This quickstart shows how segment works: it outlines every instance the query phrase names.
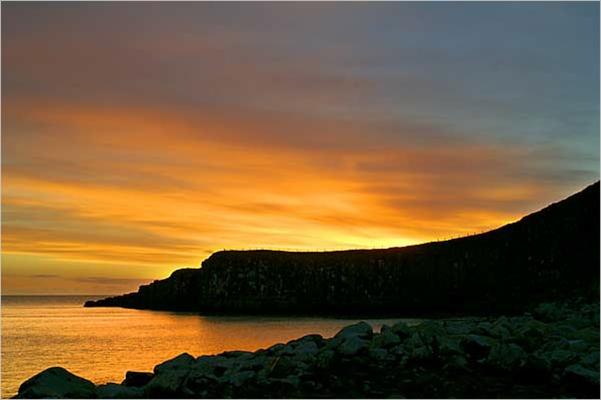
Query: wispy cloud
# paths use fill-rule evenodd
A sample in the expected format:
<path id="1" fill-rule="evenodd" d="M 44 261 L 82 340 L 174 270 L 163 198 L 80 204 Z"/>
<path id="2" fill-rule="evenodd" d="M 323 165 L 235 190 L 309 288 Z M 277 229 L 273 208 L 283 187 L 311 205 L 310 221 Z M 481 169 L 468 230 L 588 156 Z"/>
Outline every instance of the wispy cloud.
<path id="1" fill-rule="evenodd" d="M 599 177 L 598 30 L 598 5 L 514 4 L 358 4 L 306 5 L 260 4 L 237 6 L 210 3 L 150 4 L 104 3 L 70 4 L 8 4 L 3 8 L 2 209 L 3 254 L 11 255 L 3 264 L 3 273 L 23 268 L 25 257 L 39 268 L 28 272 L 31 280 L 59 270 L 59 276 L 80 276 L 82 285 L 108 284 L 112 278 L 86 278 L 90 273 L 62 274 L 89 265 L 116 269 L 162 271 L 196 265 L 211 252 L 224 248 L 285 248 L 308 249 L 394 246 L 477 232 L 507 223 L 581 188 Z"/>

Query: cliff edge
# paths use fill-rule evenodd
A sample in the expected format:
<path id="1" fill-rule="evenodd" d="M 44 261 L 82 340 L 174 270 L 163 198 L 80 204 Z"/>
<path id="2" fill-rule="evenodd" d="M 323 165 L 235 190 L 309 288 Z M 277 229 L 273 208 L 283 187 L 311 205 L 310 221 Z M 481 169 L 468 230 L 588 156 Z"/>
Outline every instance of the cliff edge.
<path id="1" fill-rule="evenodd" d="M 137 292 L 85 303 L 85 307 L 114 306 L 142 309 L 184 311 L 207 313 L 299 314 L 349 316 L 371 315 L 480 314 L 519 313 L 540 302 L 575 297 L 599 301 L 600 234 L 600 183 L 596 182 L 580 192 L 510 224 L 483 234 L 440 242 L 379 250 L 358 250 L 323 252 L 245 251 L 222 251 L 212 254 L 199 269 L 176 270 L 169 278 L 141 286 Z"/>

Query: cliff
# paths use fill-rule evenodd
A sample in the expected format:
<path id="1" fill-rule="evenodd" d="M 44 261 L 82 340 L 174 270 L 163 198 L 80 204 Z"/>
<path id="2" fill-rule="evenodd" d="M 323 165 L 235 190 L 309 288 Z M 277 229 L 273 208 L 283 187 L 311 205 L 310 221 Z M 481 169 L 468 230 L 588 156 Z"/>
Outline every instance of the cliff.
<path id="1" fill-rule="evenodd" d="M 489 232 L 459 239 L 384 250 L 358 250 L 327 252 L 225 251 L 215 253 L 202 263 L 202 268 L 177 270 L 170 277 L 140 287 L 138 292 L 86 303 L 85 307 L 106 306 L 161 310 L 192 311 L 203 313 L 283 313 L 326 315 L 391 315 L 520 313 L 532 304 L 577 296 L 597 301 L 599 295 L 600 233 L 599 181 L 579 193 L 510 224 Z"/>

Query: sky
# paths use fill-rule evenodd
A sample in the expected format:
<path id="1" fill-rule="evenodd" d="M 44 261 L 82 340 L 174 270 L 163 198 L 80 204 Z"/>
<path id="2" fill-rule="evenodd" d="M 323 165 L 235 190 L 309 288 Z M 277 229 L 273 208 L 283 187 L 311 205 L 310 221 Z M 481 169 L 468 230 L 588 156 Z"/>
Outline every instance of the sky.
<path id="1" fill-rule="evenodd" d="M 139 285 L 167 277 L 175 269 L 199 266 L 211 253 L 224 249 L 320 250 L 393 247 L 464 236 L 496 228 L 572 194 L 599 179 L 599 2 L 457 3 L 305 3 L 5 2 L 1 3 L 2 85 L 2 294 L 116 294 L 135 291 Z"/>

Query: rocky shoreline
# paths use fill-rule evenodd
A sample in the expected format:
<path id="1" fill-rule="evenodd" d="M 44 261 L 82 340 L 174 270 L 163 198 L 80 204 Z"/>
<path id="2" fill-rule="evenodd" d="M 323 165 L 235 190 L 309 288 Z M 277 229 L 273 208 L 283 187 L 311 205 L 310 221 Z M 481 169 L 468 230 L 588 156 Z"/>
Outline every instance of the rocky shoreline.
<path id="1" fill-rule="evenodd" d="M 128 371 L 123 382 L 96 385 L 59 367 L 50 368 L 23 382 L 16 398 L 324 398 L 599 398 L 599 304 L 580 301 L 565 303 L 543 303 L 529 313 L 515 317 L 428 320 L 412 328 L 401 322 L 391 326 L 383 326 L 380 332 L 373 332 L 372 327 L 363 322 L 345 327 L 333 337 L 325 339 L 319 335 L 308 335 L 285 344 L 281 343 L 254 352 L 238 351 L 195 357 L 186 353 L 156 366 L 153 372 Z"/>

